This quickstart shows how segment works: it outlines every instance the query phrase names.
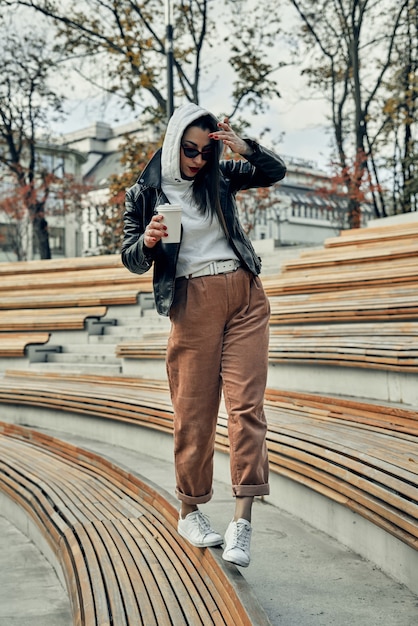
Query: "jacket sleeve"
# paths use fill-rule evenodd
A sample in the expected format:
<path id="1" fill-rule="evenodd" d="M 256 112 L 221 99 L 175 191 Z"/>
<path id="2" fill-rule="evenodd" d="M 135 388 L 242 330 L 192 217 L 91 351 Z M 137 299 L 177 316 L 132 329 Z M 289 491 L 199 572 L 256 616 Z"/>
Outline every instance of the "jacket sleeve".
<path id="1" fill-rule="evenodd" d="M 140 185 L 137 183 L 126 191 L 125 202 L 125 210 L 123 218 L 124 225 L 123 232 L 123 239 L 121 251 L 121 256 L 123 264 L 133 273 L 142 274 L 149 270 L 152 265 L 155 253 L 155 248 L 149 249 L 144 246 L 144 235 L 145 229 L 151 218 L 153 210 L 150 197 L 147 189 L 143 190 Z"/>
<path id="2" fill-rule="evenodd" d="M 286 171 L 286 167 L 284 161 L 276 154 L 272 151 L 262 146 L 253 140 L 245 138 L 245 140 L 253 150 L 252 155 L 245 155 L 245 160 L 229 160 L 221 162 L 221 168 L 224 176 L 230 180 L 231 188 L 235 191 L 257 187 L 268 187 L 284 178 Z"/>

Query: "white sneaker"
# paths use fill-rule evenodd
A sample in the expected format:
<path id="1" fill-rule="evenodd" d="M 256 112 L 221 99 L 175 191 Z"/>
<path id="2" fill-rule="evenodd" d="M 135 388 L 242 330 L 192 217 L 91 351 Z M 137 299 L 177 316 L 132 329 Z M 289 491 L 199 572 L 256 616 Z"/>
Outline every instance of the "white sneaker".
<path id="1" fill-rule="evenodd" d="M 178 533 L 188 541 L 188 542 L 197 547 L 207 547 L 221 545 L 223 542 L 222 536 L 214 531 L 210 526 L 209 519 L 206 515 L 202 514 L 199 509 L 188 514 L 184 519 L 179 514 L 178 527 Z"/>
<path id="2" fill-rule="evenodd" d="M 227 561 L 243 567 L 248 567 L 250 560 L 250 546 L 252 529 L 250 522 L 242 518 L 241 518 L 236 521 L 231 521 L 225 533 L 225 548 L 223 554 L 223 559 Z"/>

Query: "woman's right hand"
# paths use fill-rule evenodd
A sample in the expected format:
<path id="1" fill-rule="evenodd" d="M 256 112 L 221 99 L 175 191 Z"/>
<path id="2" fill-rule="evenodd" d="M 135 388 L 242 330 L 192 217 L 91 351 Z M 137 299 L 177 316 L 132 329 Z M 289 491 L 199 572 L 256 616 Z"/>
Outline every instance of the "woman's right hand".
<path id="1" fill-rule="evenodd" d="M 167 228 L 163 223 L 161 223 L 163 219 L 163 215 L 155 214 L 152 218 L 150 222 L 146 228 L 144 234 L 144 243 L 147 248 L 153 248 L 162 238 L 167 236 L 166 232 Z"/>

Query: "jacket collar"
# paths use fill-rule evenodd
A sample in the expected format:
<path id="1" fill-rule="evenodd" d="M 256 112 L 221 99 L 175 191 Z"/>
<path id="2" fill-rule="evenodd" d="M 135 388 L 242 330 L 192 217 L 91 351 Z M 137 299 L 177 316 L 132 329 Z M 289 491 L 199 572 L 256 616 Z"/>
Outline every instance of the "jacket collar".
<path id="1" fill-rule="evenodd" d="M 147 186 L 154 187 L 158 189 L 161 188 L 161 147 L 153 156 L 144 169 L 140 175 L 137 182 L 140 184 L 146 184 Z"/>

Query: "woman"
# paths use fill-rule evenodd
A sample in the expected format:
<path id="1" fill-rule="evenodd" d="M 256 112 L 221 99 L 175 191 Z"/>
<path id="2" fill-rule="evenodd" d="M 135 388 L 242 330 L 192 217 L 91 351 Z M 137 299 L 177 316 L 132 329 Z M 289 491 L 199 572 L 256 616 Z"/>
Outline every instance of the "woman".
<path id="1" fill-rule="evenodd" d="M 211 114 L 195 104 L 186 104 L 175 111 L 168 125 L 162 148 L 153 157 L 134 186 L 127 190 L 122 261 L 131 272 L 142 274 L 154 265 L 154 292 L 157 310 L 161 314 L 170 316 L 171 328 L 166 357 L 167 371 L 174 412 L 174 442 L 177 497 L 181 502 L 177 531 L 192 544 L 201 547 L 220 545 L 223 537 L 212 529 L 208 519 L 198 507 L 212 498 L 213 457 L 217 417 L 222 389 L 228 414 L 232 487 L 235 498 L 235 514 L 225 534 L 224 560 L 246 567 L 250 561 L 251 511 L 254 497 L 269 494 L 265 420 L 263 405 L 268 361 L 269 303 L 259 278 L 261 263 L 240 225 L 234 195 L 241 189 L 270 186 L 285 176 L 285 164 L 277 155 L 251 140 L 238 137 L 232 129 L 227 118 L 220 122 Z M 182 235 L 180 244 L 163 242 L 168 233 L 157 208 L 166 202 L 182 205 Z M 219 160 L 225 145 L 246 160 Z"/>

